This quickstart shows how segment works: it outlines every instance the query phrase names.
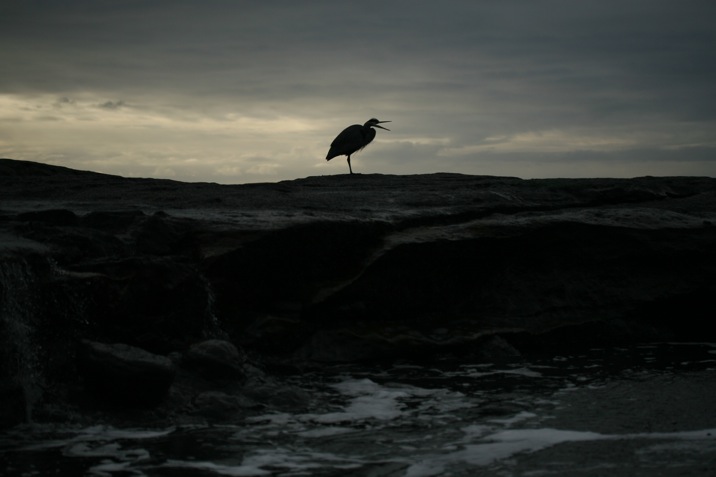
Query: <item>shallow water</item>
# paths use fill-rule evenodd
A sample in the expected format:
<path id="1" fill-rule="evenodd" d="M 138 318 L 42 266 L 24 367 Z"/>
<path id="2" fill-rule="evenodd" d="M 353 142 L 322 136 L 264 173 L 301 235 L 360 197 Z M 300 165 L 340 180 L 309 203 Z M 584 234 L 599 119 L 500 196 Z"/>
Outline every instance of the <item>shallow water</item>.
<path id="1" fill-rule="evenodd" d="M 77 428 L 36 424 L 17 427 L 0 434 L 0 474 L 10 476 L 80 475 L 95 476 L 318 476 L 549 475 L 650 475 L 657 467 L 662 476 L 672 461 L 675 472 L 716 468 L 716 431 L 713 419 L 678 421 L 657 409 L 654 414 L 665 422 L 640 427 L 640 420 L 630 432 L 604 432 L 621 424 L 603 421 L 630 417 L 592 415 L 603 402 L 585 406 L 578 419 L 563 417 L 564 410 L 582 402 L 574 396 L 609 396 L 609 390 L 623 383 L 671 382 L 679 376 L 716 379 L 716 344 L 661 344 L 628 348 L 588 350 L 581 354 L 499 364 L 470 364 L 442 361 L 428 365 L 407 363 L 380 367 L 336 366 L 285 379 L 312 393 L 311 408 L 298 413 L 270 413 L 249 417 L 242 425 L 188 426 L 159 429 L 124 429 L 102 426 Z M 594 446 L 611 450 L 609 456 L 589 456 Z M 665 454 L 673 457 L 663 463 Z"/>

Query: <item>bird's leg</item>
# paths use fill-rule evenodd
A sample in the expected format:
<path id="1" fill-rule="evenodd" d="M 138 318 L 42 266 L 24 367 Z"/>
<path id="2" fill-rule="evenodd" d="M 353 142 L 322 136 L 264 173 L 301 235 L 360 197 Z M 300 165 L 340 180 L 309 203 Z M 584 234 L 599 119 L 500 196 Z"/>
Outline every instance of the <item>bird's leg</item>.
<path id="1" fill-rule="evenodd" d="M 351 165 L 350 156 L 349 154 L 347 157 L 347 160 L 349 167 L 350 174 L 353 174 Z"/>

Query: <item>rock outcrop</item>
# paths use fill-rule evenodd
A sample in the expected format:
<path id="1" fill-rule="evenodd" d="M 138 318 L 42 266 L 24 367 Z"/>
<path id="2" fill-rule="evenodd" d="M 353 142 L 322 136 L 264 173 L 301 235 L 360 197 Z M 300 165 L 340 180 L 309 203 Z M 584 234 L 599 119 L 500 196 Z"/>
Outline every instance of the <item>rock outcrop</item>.
<path id="1" fill-rule="evenodd" d="M 246 379 L 246 353 L 268 366 L 287 370 L 306 363 L 371 361 L 397 358 L 426 359 L 439 353 L 482 359 L 576 347 L 661 339 L 714 339 L 711 312 L 716 283 L 716 179 L 699 177 L 531 180 L 452 174 L 404 176 L 366 175 L 316 177 L 269 184 L 224 185 L 124 178 L 18 161 L 0 160 L 0 303 L 3 350 L 0 377 L 27 390 L 72 385 L 77 364 L 73 351 L 82 340 L 125 344 L 161 356 L 180 353 L 182 366 L 238 382 Z M 217 415 L 248 402 L 225 389 L 201 388 L 192 402 Z M 40 406 L 44 398 L 32 397 L 30 404 Z"/>

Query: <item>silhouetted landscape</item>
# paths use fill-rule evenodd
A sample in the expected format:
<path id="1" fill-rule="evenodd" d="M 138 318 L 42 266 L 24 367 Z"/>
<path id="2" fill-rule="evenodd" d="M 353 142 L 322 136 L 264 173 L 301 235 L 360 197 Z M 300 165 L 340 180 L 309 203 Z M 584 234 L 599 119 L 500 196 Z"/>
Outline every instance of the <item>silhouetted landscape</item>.
<path id="1" fill-rule="evenodd" d="M 0 162 L 0 334 L 2 341 L 0 422 L 4 428 L 31 419 L 36 422 L 105 421 L 119 423 L 181 423 L 190 418 L 234 423 L 261 410 L 295 410 L 309 405 L 311 394 L 283 378 L 325 366 L 406 362 L 435 363 L 445 359 L 466 363 L 502 362 L 655 342 L 703 342 L 716 340 L 711 323 L 716 280 L 716 179 L 703 177 L 662 177 L 528 180 L 442 173 L 406 176 L 363 174 L 311 177 L 275 183 L 232 185 L 126 178 L 2 158 Z"/>

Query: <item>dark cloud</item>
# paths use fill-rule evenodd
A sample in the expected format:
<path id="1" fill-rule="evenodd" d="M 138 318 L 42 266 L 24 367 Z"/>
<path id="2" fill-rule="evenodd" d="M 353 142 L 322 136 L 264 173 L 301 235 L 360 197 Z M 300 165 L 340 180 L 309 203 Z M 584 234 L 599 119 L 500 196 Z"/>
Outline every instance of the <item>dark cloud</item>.
<path id="1" fill-rule="evenodd" d="M 121 108 L 125 105 L 124 101 L 120 100 L 118 101 L 107 101 L 98 105 L 100 108 L 108 110 L 116 110 Z"/>

